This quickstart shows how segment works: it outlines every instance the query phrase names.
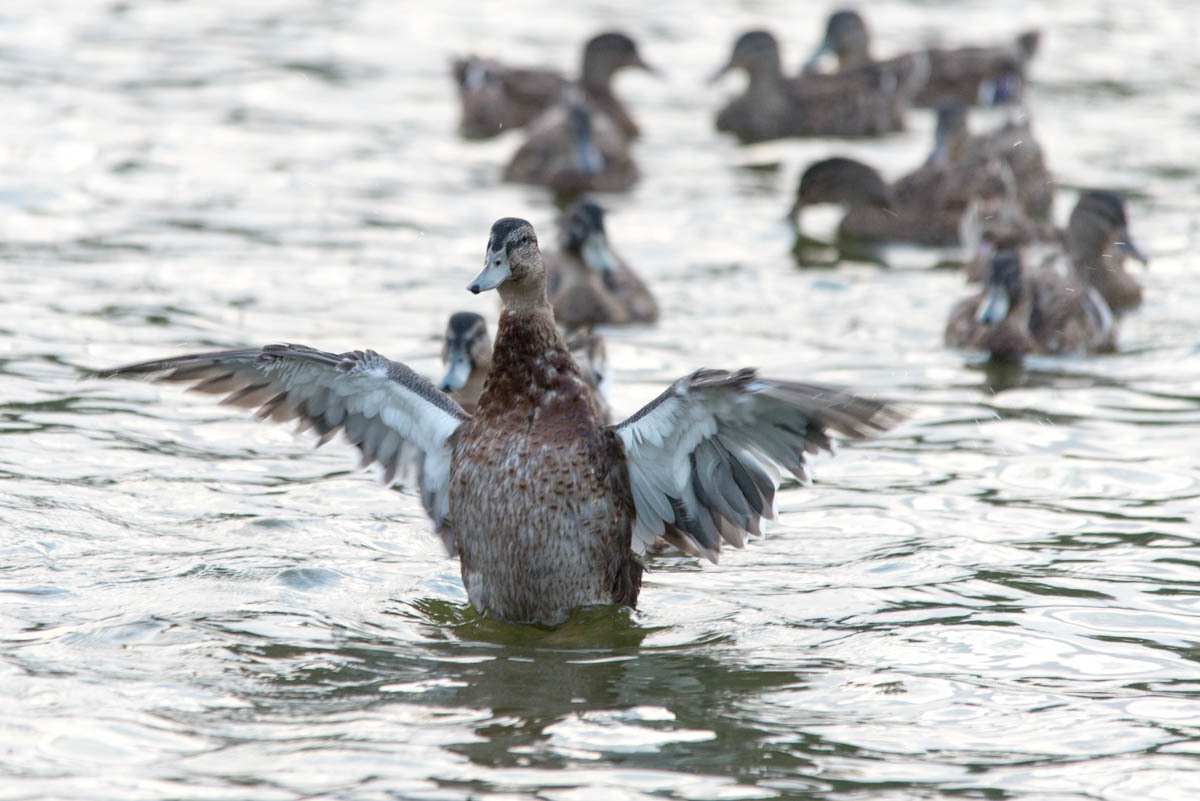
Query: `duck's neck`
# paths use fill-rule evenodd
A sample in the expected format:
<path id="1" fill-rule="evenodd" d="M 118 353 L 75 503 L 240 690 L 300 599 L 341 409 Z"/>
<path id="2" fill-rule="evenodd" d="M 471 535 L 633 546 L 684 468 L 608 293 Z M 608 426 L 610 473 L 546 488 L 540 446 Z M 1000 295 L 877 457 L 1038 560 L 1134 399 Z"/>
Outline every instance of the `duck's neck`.
<path id="1" fill-rule="evenodd" d="M 773 60 L 765 60 L 754 65 L 748 72 L 750 76 L 746 94 L 753 95 L 764 93 L 775 94 L 781 92 L 786 81 L 780 64 L 777 58 Z"/>
<path id="2" fill-rule="evenodd" d="M 533 409 L 545 405 L 547 399 L 560 394 L 563 381 L 579 380 L 578 368 L 568 351 L 543 293 L 540 303 L 507 300 L 501 313 L 492 356 L 492 364 L 476 412 L 476 416 L 493 419 L 513 415 L 524 418 Z"/>

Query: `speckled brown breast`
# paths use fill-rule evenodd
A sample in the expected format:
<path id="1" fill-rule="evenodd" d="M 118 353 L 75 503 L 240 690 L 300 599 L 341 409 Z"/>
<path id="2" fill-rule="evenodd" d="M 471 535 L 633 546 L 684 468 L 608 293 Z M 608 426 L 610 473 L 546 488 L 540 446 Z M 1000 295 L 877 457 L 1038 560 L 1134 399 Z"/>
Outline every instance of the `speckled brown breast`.
<path id="1" fill-rule="evenodd" d="M 572 607 L 591 604 L 636 604 L 642 568 L 631 551 L 632 497 L 623 447 L 615 433 L 601 426 L 592 394 L 585 386 L 547 311 L 502 313 L 492 368 L 474 418 L 463 429 L 453 452 L 450 499 L 455 535 L 460 550 L 462 577 L 474 607 L 507 620 L 553 624 L 561 621 Z"/>

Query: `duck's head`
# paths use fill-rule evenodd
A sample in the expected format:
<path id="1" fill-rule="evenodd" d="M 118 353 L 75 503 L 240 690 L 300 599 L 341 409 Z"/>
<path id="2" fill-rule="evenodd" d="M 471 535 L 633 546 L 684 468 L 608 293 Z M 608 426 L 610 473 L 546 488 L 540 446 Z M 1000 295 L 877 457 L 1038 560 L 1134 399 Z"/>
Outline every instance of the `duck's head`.
<path id="1" fill-rule="evenodd" d="M 589 199 L 582 199 L 574 204 L 567 212 L 562 221 L 560 233 L 563 249 L 576 255 L 588 268 L 605 274 L 615 269 L 618 263 L 608 244 L 604 224 L 605 210 L 597 203 Z"/>
<path id="2" fill-rule="evenodd" d="M 458 312 L 451 315 L 448 322 L 441 355 L 446 372 L 438 387 L 444 392 L 452 392 L 463 389 L 476 371 L 488 371 L 491 361 L 492 345 L 483 316 L 472 312 Z"/>
<path id="3" fill-rule="evenodd" d="M 895 213 L 889 188 L 877 171 L 867 165 L 852 159 L 841 157 L 831 157 L 811 164 L 801 176 L 796 199 L 788 214 L 788 218 L 798 225 L 800 213 L 805 206 L 827 203 L 839 204 L 846 208 L 865 207 L 878 209 L 890 213 Z"/>
<path id="4" fill-rule="evenodd" d="M 483 270 L 466 288 L 474 294 L 497 288 L 505 305 L 522 302 L 545 303 L 546 274 L 534 229 L 528 221 L 517 218 L 503 218 L 493 223 L 487 247 L 487 253 Z"/>
<path id="5" fill-rule="evenodd" d="M 839 66 L 843 69 L 869 64 L 869 34 L 864 20 L 855 10 L 844 9 L 833 12 L 829 17 L 824 38 L 805 65 L 804 69 L 806 73 L 814 72 L 821 57 L 826 53 L 835 53 L 838 59 Z"/>
<path id="6" fill-rule="evenodd" d="M 1133 240 L 1129 232 L 1124 201 L 1118 194 L 1107 190 L 1086 190 L 1081 195 L 1068 221 L 1068 233 L 1071 249 L 1076 258 L 1093 259 L 1103 254 L 1110 246 L 1114 246 L 1146 265 L 1148 259 Z"/>
<path id="7" fill-rule="evenodd" d="M 968 108 L 962 103 L 957 101 L 946 101 L 936 106 L 936 122 L 934 146 L 926 161 L 926 166 L 956 162 L 965 155 L 969 137 L 967 123 Z"/>
<path id="8" fill-rule="evenodd" d="M 1019 255 L 1014 251 L 1003 250 L 995 253 L 992 257 L 988 269 L 983 298 L 979 305 L 976 316 L 978 322 L 985 325 L 997 325 L 1005 319 L 1021 299 L 1022 289 L 1022 267 Z"/>
<path id="9" fill-rule="evenodd" d="M 629 67 L 641 69 L 656 75 L 657 70 L 642 59 L 634 41 L 626 34 L 614 31 L 599 34 L 590 39 L 585 46 L 582 67 L 582 84 L 590 86 L 607 86 L 612 74 L 620 68 Z"/>
<path id="10" fill-rule="evenodd" d="M 779 47 L 776 39 L 770 32 L 763 30 L 754 30 L 742 34 L 736 41 L 729 61 L 711 77 L 710 82 L 715 82 L 732 69 L 741 68 L 748 72 L 753 80 L 757 76 L 769 77 L 782 75 L 781 61 Z"/>

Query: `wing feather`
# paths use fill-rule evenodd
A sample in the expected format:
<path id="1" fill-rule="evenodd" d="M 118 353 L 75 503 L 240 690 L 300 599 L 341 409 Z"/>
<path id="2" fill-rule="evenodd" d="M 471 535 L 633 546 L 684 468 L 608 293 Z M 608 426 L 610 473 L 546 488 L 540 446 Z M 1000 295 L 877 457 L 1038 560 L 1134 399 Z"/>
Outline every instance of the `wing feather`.
<path id="1" fill-rule="evenodd" d="M 452 554 L 456 547 L 449 526 L 449 476 L 453 434 L 468 416 L 459 405 L 403 364 L 390 361 L 371 350 L 332 354 L 299 345 L 270 345 L 263 348 L 203 353 L 139 363 L 93 373 L 98 377 L 144 377 L 159 381 L 190 383 L 192 390 L 225 396 L 220 403 L 253 409 L 257 419 L 283 422 L 296 419 L 298 431 L 312 429 L 319 435 L 318 445 L 324 444 L 340 431 L 360 450 L 362 466 L 379 463 L 385 483 L 390 484 L 405 463 L 420 463 L 417 479 L 425 508 Z"/>
<path id="2" fill-rule="evenodd" d="M 687 552 L 717 561 L 722 542 L 741 548 L 746 537 L 761 534 L 761 520 L 774 518 L 774 499 L 781 468 L 807 483 L 805 455 L 832 450 L 831 431 L 856 440 L 884 431 L 903 418 L 903 413 L 887 402 L 857 396 L 835 388 L 805 383 L 777 381 L 758 377 L 752 369 L 736 371 L 700 370 L 674 383 L 654 401 L 614 428 L 625 445 L 636 515 L 633 528 L 635 549 L 642 553 L 660 536 Z"/>

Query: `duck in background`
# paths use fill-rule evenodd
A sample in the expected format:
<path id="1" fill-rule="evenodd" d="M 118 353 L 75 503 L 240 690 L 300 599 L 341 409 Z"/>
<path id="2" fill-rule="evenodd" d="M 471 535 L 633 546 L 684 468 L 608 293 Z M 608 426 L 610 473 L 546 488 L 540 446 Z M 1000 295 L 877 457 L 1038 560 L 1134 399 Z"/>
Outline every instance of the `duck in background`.
<path id="1" fill-rule="evenodd" d="M 1020 101 L 1026 84 L 1028 64 L 1036 53 L 1040 40 L 1040 32 L 1032 30 L 1021 33 L 1011 44 L 992 46 L 974 46 L 955 48 L 932 48 L 910 54 L 927 62 L 927 79 L 910 100 L 913 106 L 930 107 L 952 100 L 969 105 L 992 105 Z M 876 62 L 870 54 L 871 37 L 863 17 L 851 8 L 832 12 L 828 20 L 824 37 L 805 67 L 805 73 L 814 74 L 822 56 L 828 52 L 836 55 L 839 74 L 875 64 L 887 70 L 904 56 Z"/>
<path id="2" fill-rule="evenodd" d="M 583 199 L 574 204 L 561 219 L 559 225 L 559 251 L 545 253 L 545 260 L 548 276 L 548 296 L 558 322 L 569 329 L 579 326 L 610 324 L 651 323 L 658 319 L 659 309 L 656 300 L 645 284 L 610 246 L 604 223 L 606 210 L 593 200 Z"/>
<path id="3" fill-rule="evenodd" d="M 984 170 L 989 163 L 1000 160 L 1008 166 L 1016 199 L 1026 215 L 1035 221 L 1048 219 L 1052 211 L 1056 184 L 1045 163 L 1042 149 L 1033 133 L 1031 121 L 1028 114 L 1022 113 L 1007 120 L 995 130 L 972 134 L 968 127 L 968 107 L 957 100 L 938 104 L 936 111 L 935 144 L 925 166 L 936 168 L 960 168 Z"/>
<path id="4" fill-rule="evenodd" d="M 441 358 L 447 371 L 437 387 L 456 401 L 468 413 L 474 412 L 492 364 L 493 344 L 483 316 L 472 312 L 456 312 L 450 316 L 444 337 Z M 608 374 L 607 353 L 603 337 L 589 329 L 580 329 L 566 339 L 567 349 L 575 359 L 584 382 L 594 391 L 603 417 L 607 421 L 610 415 L 607 402 Z"/>
<path id="5" fill-rule="evenodd" d="M 785 77 L 778 44 L 774 36 L 763 29 L 743 33 L 736 41 L 729 61 L 711 78 L 713 83 L 735 68 L 748 72 L 749 82 L 744 92 L 726 105 L 716 118 L 716 129 L 735 134 L 744 144 L 788 137 L 821 136 L 876 136 L 904 129 L 904 115 L 911 97 L 925 79 L 918 60 L 909 60 L 907 70 L 884 70 L 869 65 L 843 74 Z"/>
<path id="6" fill-rule="evenodd" d="M 1090 286 L 1094 287 L 1115 311 L 1124 311 L 1142 304 L 1143 291 L 1139 282 L 1125 270 L 1126 256 L 1131 257 L 1148 266 L 1148 259 L 1134 241 L 1129 231 L 1124 199 L 1119 195 L 1109 190 L 1089 190 L 1082 193 L 1070 216 L 1067 233 L 1071 263 L 1077 275 Z"/>
<path id="7" fill-rule="evenodd" d="M 459 130 L 464 137 L 475 139 L 488 138 L 508 130 L 523 127 L 562 101 L 565 93 L 571 88 L 577 89 L 590 107 L 607 115 L 626 138 L 633 138 L 639 134 L 639 128 L 624 104 L 613 91 L 612 84 L 615 73 L 626 67 L 637 68 L 653 74 L 658 72 L 643 60 L 634 41 L 622 32 L 605 32 L 592 37 L 584 46 L 580 77 L 577 82 L 570 81 L 557 71 L 549 69 L 509 67 L 493 59 L 470 56 L 455 60 L 453 70 L 459 90 L 461 108 Z"/>
<path id="8" fill-rule="evenodd" d="M 474 415 L 403 365 L 366 350 L 336 355 L 294 344 L 172 357 L 100 371 L 98 377 L 145 377 L 191 384 L 193 389 L 224 395 L 227 402 L 256 409 L 259 419 L 294 420 L 328 440 L 342 430 L 361 452 L 364 464 L 378 463 L 388 484 L 394 479 L 403 441 L 421 451 L 418 482 L 423 503 L 450 556 L 457 556 L 469 601 L 478 612 L 511 622 L 560 625 L 574 608 L 591 605 L 637 605 L 644 565 L 642 555 L 660 536 L 690 553 L 716 561 L 723 543 L 739 547 L 773 515 L 780 469 L 807 480 L 806 454 L 831 449 L 833 431 L 858 440 L 888 429 L 904 416 L 891 404 L 822 385 L 765 378 L 751 370 L 699 370 L 677 381 L 620 425 L 606 426 L 561 336 L 546 298 L 546 275 L 533 227 L 523 219 L 503 218 L 492 225 L 483 271 L 467 287 L 474 293 L 497 289 L 503 303 L 491 368 Z"/>
<path id="9" fill-rule="evenodd" d="M 561 199 L 569 199 L 588 192 L 621 192 L 630 190 L 640 177 L 640 172 L 631 154 L 628 139 L 622 135 L 607 115 L 593 111 L 577 92 L 569 92 L 564 103 L 548 111 L 532 125 L 528 136 L 505 167 L 502 177 L 507 181 L 547 186 Z"/>
<path id="10" fill-rule="evenodd" d="M 1052 201 L 1054 186 L 1042 162 L 1040 148 L 1031 140 L 1019 146 L 1006 146 L 1013 135 L 1006 126 L 996 133 L 974 138 L 966 133 L 964 107 L 957 103 L 940 106 L 933 150 L 924 164 L 889 186 L 873 167 L 851 159 L 837 156 L 810 164 L 800 178 L 796 199 L 788 215 L 799 225 L 799 215 L 804 207 L 824 203 L 841 204 L 846 212 L 838 228 L 839 237 L 866 242 L 907 242 L 931 246 L 961 245 L 972 230 L 964 220 L 1005 219 L 1031 237 L 1042 227 L 1031 218 L 1021 198 L 1022 178 L 1033 207 L 1040 211 Z"/>
<path id="11" fill-rule="evenodd" d="M 974 295 L 961 300 L 952 307 L 944 336 L 946 346 L 987 351 L 996 359 L 1017 360 L 1029 354 L 1062 354 L 1081 355 L 1116 351 L 1117 328 L 1111 311 L 1101 295 L 1092 288 L 1064 276 L 1049 265 L 1026 270 L 1019 253 L 1000 250 L 991 257 L 983 290 Z"/>
<path id="12" fill-rule="evenodd" d="M 1000 249 L 1021 249 L 1026 264 L 1053 264 L 1059 273 L 1098 291 L 1110 308 L 1118 313 L 1141 305 L 1143 292 L 1141 285 L 1125 268 L 1126 258 L 1131 257 L 1145 265 L 1149 261 L 1130 235 L 1124 200 L 1119 195 L 1109 190 L 1089 189 L 1082 192 L 1073 208 L 1065 230 L 1043 225 L 1033 232 L 1001 216 L 981 218 L 974 214 L 965 219 L 964 230 L 973 227 L 974 255 L 967 265 L 968 281 L 984 280 L 993 253 Z"/>

